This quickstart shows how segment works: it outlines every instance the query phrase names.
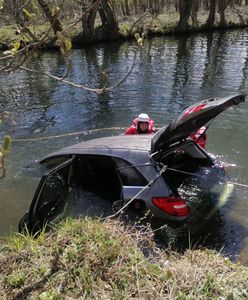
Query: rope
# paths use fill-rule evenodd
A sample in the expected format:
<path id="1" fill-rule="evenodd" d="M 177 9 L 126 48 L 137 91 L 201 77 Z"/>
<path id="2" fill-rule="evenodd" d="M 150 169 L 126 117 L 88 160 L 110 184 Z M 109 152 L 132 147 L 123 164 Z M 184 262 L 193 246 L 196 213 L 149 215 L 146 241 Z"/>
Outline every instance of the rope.
<path id="1" fill-rule="evenodd" d="M 89 130 L 83 131 L 74 132 L 57 135 L 47 136 L 39 137 L 35 138 L 17 139 L 12 139 L 12 142 L 25 142 L 42 140 L 58 138 L 69 136 L 79 135 L 86 135 L 90 134 L 94 132 L 104 131 L 111 130 L 122 130 L 126 128 L 120 127 L 110 127 L 108 128 L 101 128 Z M 4 141 L 0 141 L 1 144 Z"/>
<path id="2" fill-rule="evenodd" d="M 197 177 L 202 177 L 202 175 L 198 174 L 196 174 L 184 171 L 171 168 L 167 168 L 167 170 L 170 170 L 176 172 L 185 174 Z M 242 187 L 248 188 L 248 185 L 247 184 L 243 184 L 227 180 L 226 182 L 230 184 L 231 184 Z"/>
<path id="3" fill-rule="evenodd" d="M 238 186 L 248 188 L 248 185 L 246 184 L 237 183 L 232 181 L 227 181 L 228 183 Z"/>
<path id="4" fill-rule="evenodd" d="M 164 166 L 155 176 L 154 178 L 149 181 L 147 185 L 145 186 L 132 198 L 123 206 L 115 213 L 114 214 L 109 216 L 106 218 L 104 219 L 107 219 L 115 217 L 119 214 L 135 200 L 142 192 L 150 187 L 160 176 L 164 173 L 167 168 L 167 166 Z"/>

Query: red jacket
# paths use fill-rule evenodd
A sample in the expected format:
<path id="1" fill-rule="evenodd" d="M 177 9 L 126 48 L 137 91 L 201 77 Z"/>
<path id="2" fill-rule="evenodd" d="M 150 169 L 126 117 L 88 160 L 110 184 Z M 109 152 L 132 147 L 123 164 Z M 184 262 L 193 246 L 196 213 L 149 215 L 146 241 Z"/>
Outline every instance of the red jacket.
<path id="1" fill-rule="evenodd" d="M 197 144 L 203 148 L 205 148 L 206 140 L 207 140 L 207 136 L 205 132 L 206 128 L 207 127 L 202 127 L 195 132 L 190 135 L 190 136 Z"/>
<path id="2" fill-rule="evenodd" d="M 136 118 L 133 120 L 133 124 L 125 130 L 125 135 L 129 135 L 140 134 L 137 129 L 138 129 L 138 118 Z M 146 133 L 150 134 L 153 133 L 155 129 L 155 125 L 153 120 L 150 117 L 149 119 L 149 123 L 148 132 Z"/>

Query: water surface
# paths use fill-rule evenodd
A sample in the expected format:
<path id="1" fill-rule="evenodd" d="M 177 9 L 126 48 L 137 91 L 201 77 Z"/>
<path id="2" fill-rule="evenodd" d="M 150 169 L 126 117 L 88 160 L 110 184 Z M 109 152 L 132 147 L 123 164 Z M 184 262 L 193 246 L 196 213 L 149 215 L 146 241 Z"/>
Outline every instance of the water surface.
<path id="1" fill-rule="evenodd" d="M 83 140 L 100 136 L 120 134 L 132 121 L 135 116 L 141 112 L 146 112 L 153 118 L 158 127 L 167 123 L 185 108 L 201 99 L 218 96 L 224 96 L 235 93 L 248 93 L 248 34 L 246 30 L 233 31 L 175 37 L 159 37 L 146 40 L 144 47 L 138 54 L 133 71 L 123 84 L 108 94 L 99 95 L 58 82 L 44 76 L 20 71 L 6 75 L 0 74 L 0 111 L 11 111 L 17 124 L 13 137 L 14 141 L 12 151 L 6 161 L 7 173 L 6 177 L 0 181 L 0 234 L 5 235 L 12 231 L 17 231 L 17 222 L 28 208 L 39 178 L 33 163 L 44 155 L 58 148 Z M 248 125 L 247 117 L 248 104 L 244 103 L 219 115 L 209 128 L 207 150 L 229 164 L 228 172 L 231 181 L 248 185 L 248 162 L 247 157 L 248 137 L 247 133 Z M 132 42 L 100 44 L 82 49 L 73 50 L 73 68 L 69 80 L 97 88 L 101 87 L 104 82 L 102 72 L 107 72 L 109 84 L 113 85 L 126 74 L 133 62 L 136 45 Z M 248 238 L 248 188 L 236 186 L 234 197 L 221 210 L 218 228 L 208 228 L 219 232 L 225 253 L 240 256 L 243 263 L 247 263 Z M 61 77 L 67 69 L 62 57 L 55 52 L 40 53 L 39 59 L 30 61 L 28 67 L 45 72 L 49 72 Z M 86 134 L 65 135 L 67 134 L 86 130 Z M 50 138 L 38 139 L 44 137 L 54 137 Z"/>

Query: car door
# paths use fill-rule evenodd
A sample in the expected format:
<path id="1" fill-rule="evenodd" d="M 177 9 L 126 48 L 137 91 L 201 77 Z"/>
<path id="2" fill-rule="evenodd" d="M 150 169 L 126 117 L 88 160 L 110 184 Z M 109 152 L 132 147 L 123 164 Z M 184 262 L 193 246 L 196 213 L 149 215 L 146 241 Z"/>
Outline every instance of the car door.
<path id="1" fill-rule="evenodd" d="M 21 232 L 25 226 L 30 233 L 35 233 L 43 228 L 45 224 L 50 223 L 54 221 L 59 217 L 64 215 L 66 208 L 66 197 L 70 190 L 70 182 L 73 171 L 73 164 L 74 158 L 71 158 L 57 166 L 49 171 L 43 175 L 35 192 L 30 208 L 26 216 L 24 216 L 24 220 L 20 220 L 19 229 Z"/>

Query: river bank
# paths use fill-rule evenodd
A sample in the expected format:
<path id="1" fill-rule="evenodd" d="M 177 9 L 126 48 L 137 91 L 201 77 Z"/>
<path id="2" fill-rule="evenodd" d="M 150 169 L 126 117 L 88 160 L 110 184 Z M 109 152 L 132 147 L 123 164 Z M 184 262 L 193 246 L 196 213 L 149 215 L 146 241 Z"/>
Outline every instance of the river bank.
<path id="1" fill-rule="evenodd" d="M 145 228 L 138 230 L 132 227 L 128 228 L 116 220 L 108 221 L 93 220 L 88 218 L 74 220 L 69 219 L 60 224 L 57 230 L 49 233 L 42 232 L 40 236 L 34 239 L 28 235 L 14 235 L 1 245 L 0 260 L 0 299 L 54 299 L 120 299 L 232 299 L 248 299 L 248 268 L 233 263 L 219 253 L 210 250 L 190 249 L 181 255 L 168 249 L 160 249 L 155 246 L 152 232 Z"/>
<path id="2" fill-rule="evenodd" d="M 119 34 L 118 36 L 113 37 L 101 35 L 94 35 L 90 40 L 84 37 L 82 31 L 81 22 L 72 26 L 69 20 L 62 22 L 64 30 L 64 34 L 72 41 L 72 47 L 83 47 L 87 45 L 105 41 L 107 42 L 111 42 L 117 39 L 119 40 L 134 39 L 135 33 L 143 33 L 145 37 L 149 37 L 167 35 L 179 35 L 183 34 L 177 31 L 177 26 L 179 19 L 179 14 L 170 10 L 165 13 L 155 16 L 148 12 L 141 15 L 131 16 L 118 18 Z M 208 15 L 208 11 L 200 10 L 197 14 L 197 22 L 193 22 L 191 18 L 189 20 L 189 25 L 184 35 L 194 33 L 243 28 L 248 27 L 248 7 L 245 6 L 241 8 L 227 8 L 225 13 L 226 21 L 225 26 L 220 26 L 220 16 L 216 14 L 215 22 L 213 26 L 207 27 L 206 22 Z M 13 43 L 23 38 L 23 36 L 17 35 L 18 27 L 15 23 L 14 25 L 5 25 L 1 26 L 0 35 L 0 51 L 8 50 L 12 47 Z M 44 36 L 48 31 L 51 24 L 42 22 L 35 25 L 33 30 L 38 38 Z M 42 43 L 42 49 L 58 48 L 53 35 L 51 31 L 49 34 L 50 38 L 47 43 Z M 101 28 L 98 18 L 95 25 L 96 28 Z"/>

